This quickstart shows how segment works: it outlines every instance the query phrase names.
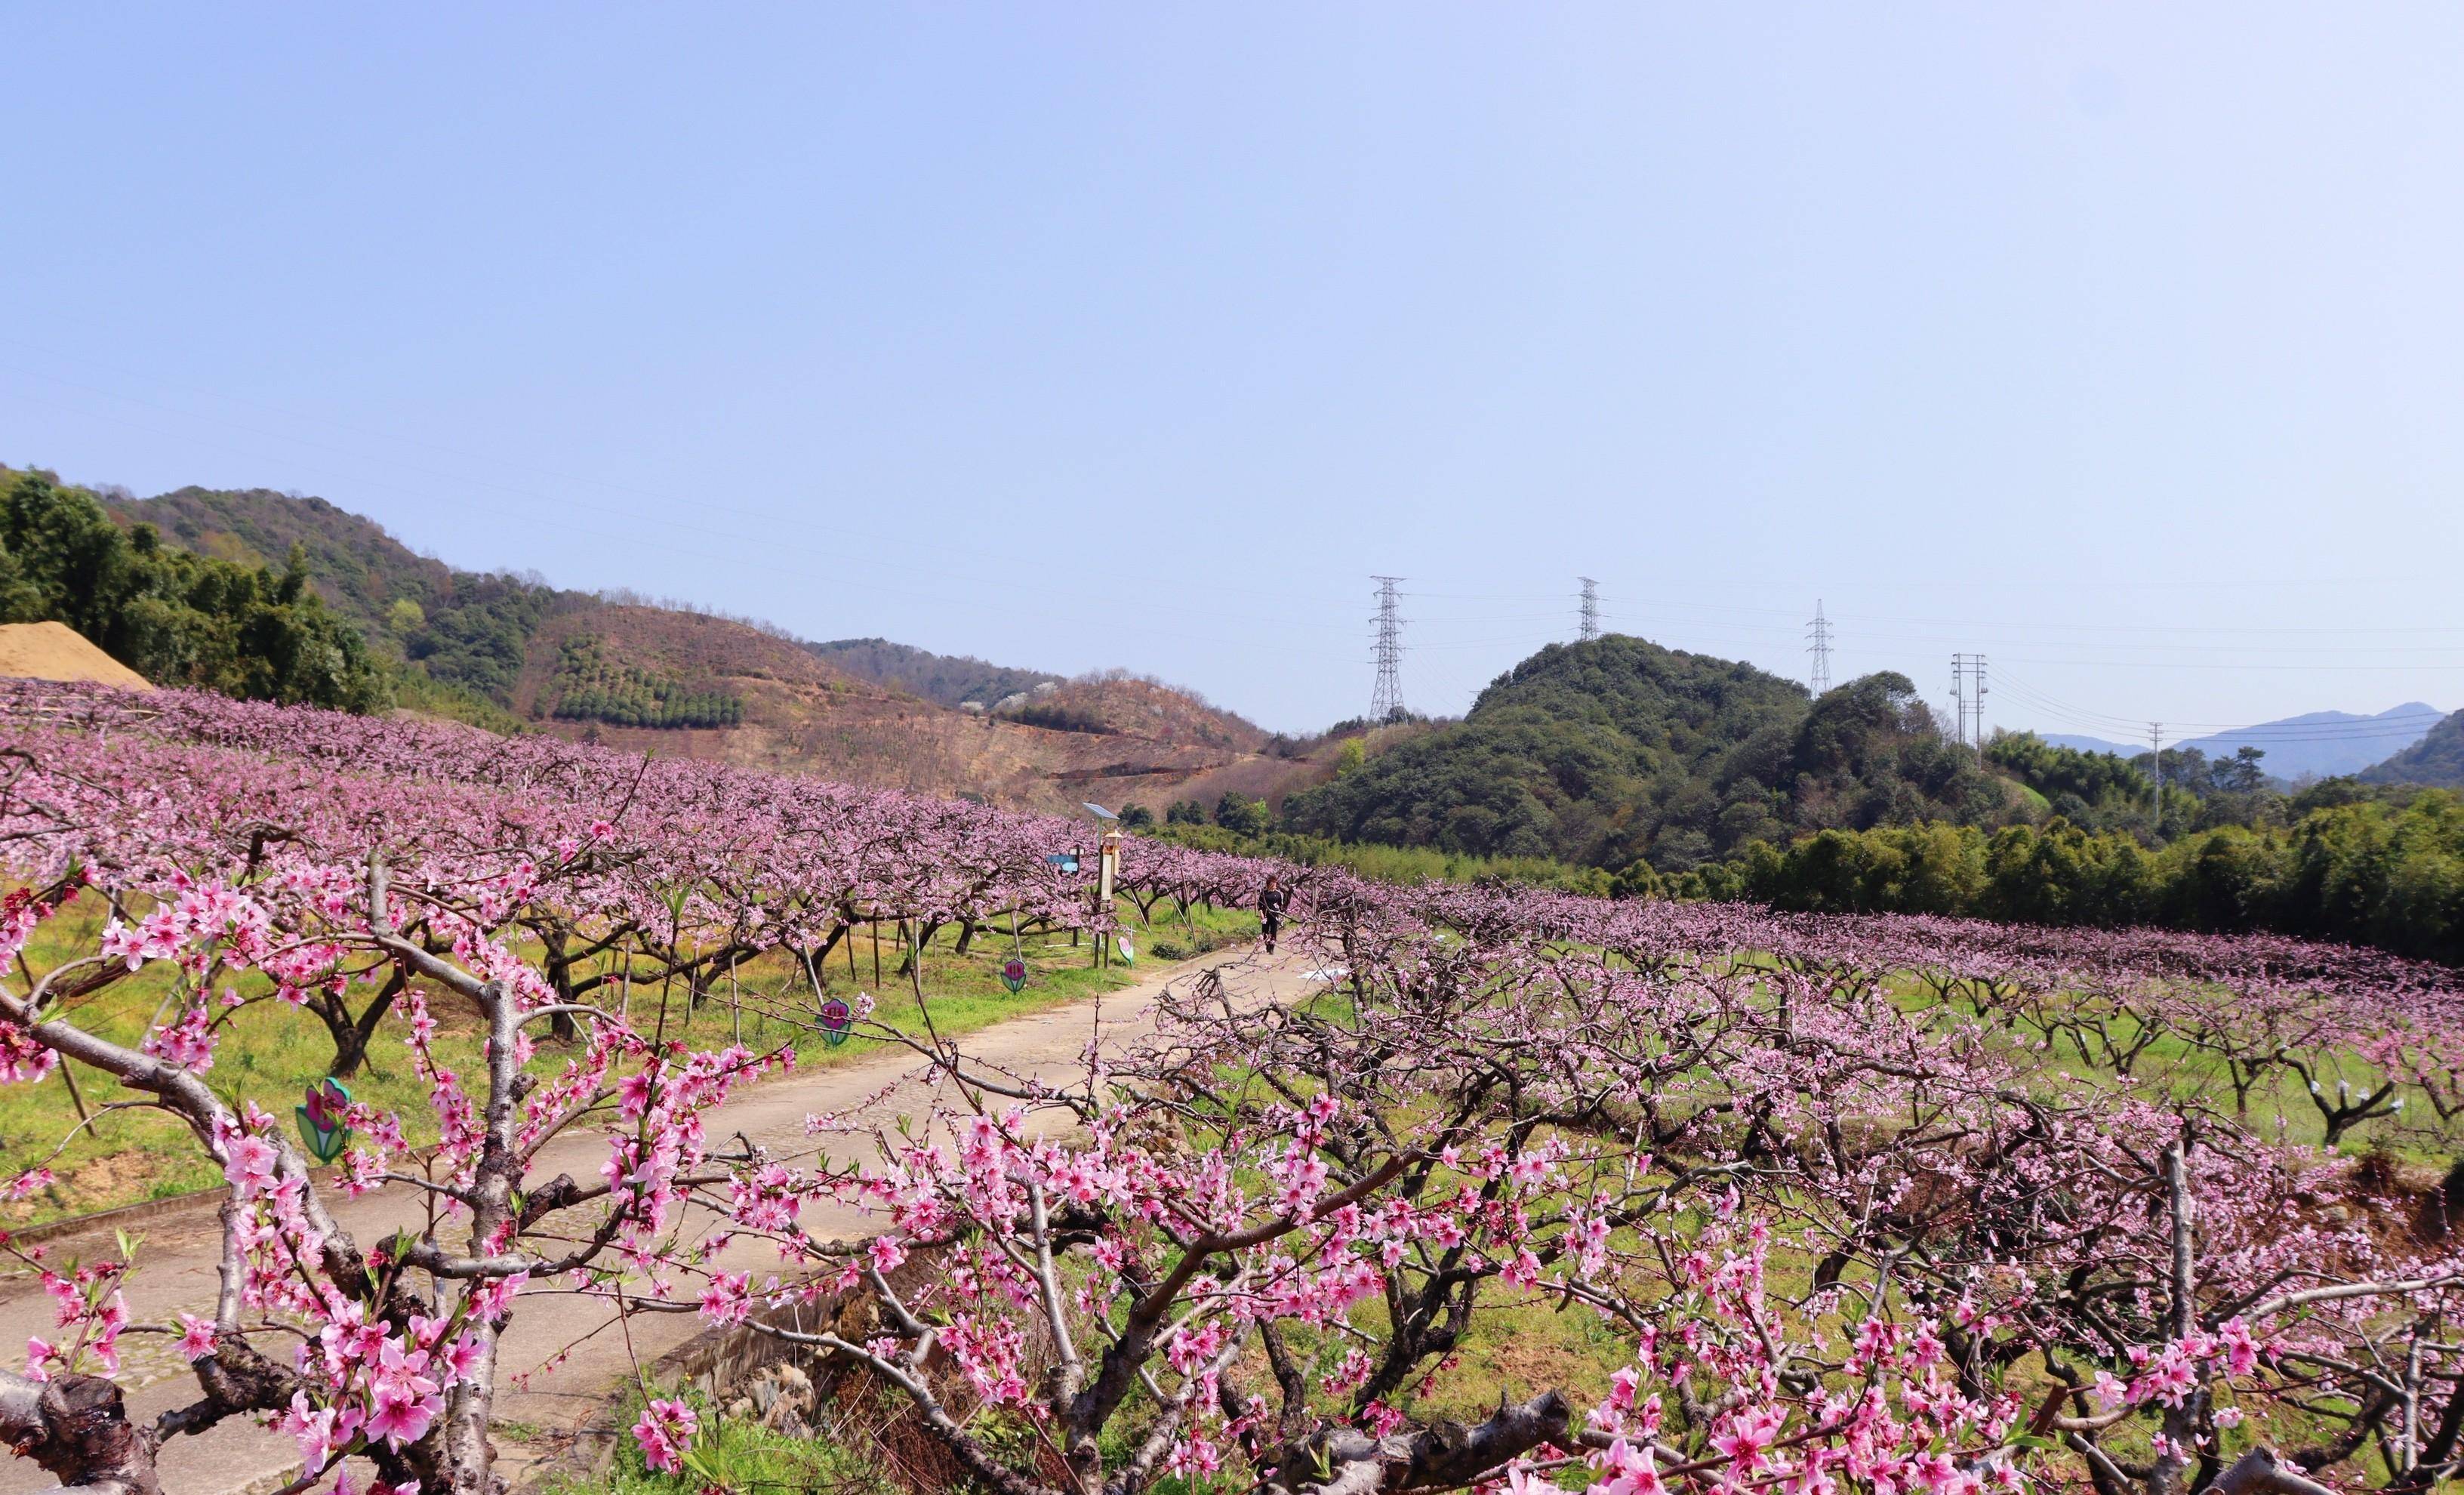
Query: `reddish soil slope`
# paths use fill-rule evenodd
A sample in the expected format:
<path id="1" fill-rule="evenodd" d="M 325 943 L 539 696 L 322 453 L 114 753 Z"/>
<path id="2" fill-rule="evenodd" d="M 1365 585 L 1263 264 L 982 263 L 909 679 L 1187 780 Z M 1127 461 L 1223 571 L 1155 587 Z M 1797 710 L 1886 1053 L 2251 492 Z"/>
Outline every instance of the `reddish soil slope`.
<path id="1" fill-rule="evenodd" d="M 1125 679 L 1091 681 L 1068 700 L 1101 709 L 1108 731 L 1068 731 L 946 709 L 840 672 L 790 642 L 732 621 L 657 608 L 603 605 L 558 614 L 534 637 L 513 704 L 539 730 L 625 746 L 946 795 L 973 792 L 1000 804 L 1051 810 L 1072 809 L 1080 801 L 1165 803 L 1226 774 L 1269 785 L 1309 766 L 1257 756 L 1265 735 L 1248 723 L 1150 682 Z M 657 729 L 543 719 L 538 715 L 566 640 L 590 639 L 602 657 L 679 679 L 695 691 L 722 690 L 742 699 L 743 721 L 729 727 Z"/>

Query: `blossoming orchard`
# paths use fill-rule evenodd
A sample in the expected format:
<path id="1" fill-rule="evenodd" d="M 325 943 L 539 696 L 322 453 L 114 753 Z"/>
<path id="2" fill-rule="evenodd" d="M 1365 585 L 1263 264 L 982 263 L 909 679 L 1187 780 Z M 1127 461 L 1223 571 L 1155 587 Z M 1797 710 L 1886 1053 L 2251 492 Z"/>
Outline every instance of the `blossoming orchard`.
<path id="1" fill-rule="evenodd" d="M 0 709 L 0 840 L 8 859 L 0 1081 L 35 1086 L 65 1066 L 99 1105 L 167 1112 L 227 1182 L 212 1313 L 132 1323 L 122 1289 L 138 1260 L 38 1266 L 58 1320 L 0 1389 L 0 1427 L 20 1455 L 96 1495 L 156 1491 L 165 1446 L 232 1418 L 258 1418 L 297 1440 L 297 1489 L 500 1490 L 490 1429 L 508 1323 L 585 1299 L 619 1321 L 671 1312 L 795 1341 L 878 1386 L 974 1483 L 1001 1495 L 1136 1495 L 1151 1487 L 1322 1495 L 1473 1488 L 1901 1494 L 2075 1488 L 2108 1495 L 2433 1489 L 2464 1461 L 2464 1191 L 2405 1181 L 2453 1153 L 2464 1099 L 2464 987 L 2453 971 L 2297 941 L 1840 917 L 1456 887 L 1403 888 L 1130 839 L 1116 909 L 1049 854 L 1086 839 L 1072 823 L 553 741 L 226 700 L 21 684 Z M 658 980 L 818 1023 L 818 970 L 864 932 L 1082 932 L 1250 898 L 1270 870 L 1294 893 L 1286 940 L 1316 980 L 1305 1000 L 1263 1000 L 1213 965 L 1176 978 L 1136 1042 L 1091 1046 L 1067 1084 L 1023 1079 L 856 1003 L 853 1023 L 939 1081 L 929 1114 L 815 1116 L 813 1153 L 774 1157 L 713 1121 L 734 1092 L 795 1083 L 793 1044 L 694 1045 L 664 1030 L 632 993 Z M 427 1117 L 348 1104 L 349 1149 L 320 1168 L 279 1117 L 219 1086 L 235 1015 L 256 1007 L 331 1041 L 339 1074 L 382 1045 L 433 1092 Z M 1469 1354 L 1498 1325 L 1578 1323 L 1593 1362 L 1520 1385 Z M 195 1397 L 141 1425 L 109 1377 L 134 1333 L 176 1343 Z M 712 1413 L 648 1380 L 632 1439 L 652 1468 L 690 1472 Z M 95 998 L 151 972 L 167 996 L 133 1042 L 99 1032 Z M 404 1200 L 393 1235 L 354 1240 L 329 1205 L 378 1191 Z M 597 1172 L 541 1175 L 551 1139 L 593 1137 Z M 460 1072 L 438 1035 L 456 1022 L 478 1036 Z M 862 1300 L 866 1314 L 798 1318 L 785 1307 Z M 824 1212 L 861 1211 L 864 1232 L 816 1229 Z"/>

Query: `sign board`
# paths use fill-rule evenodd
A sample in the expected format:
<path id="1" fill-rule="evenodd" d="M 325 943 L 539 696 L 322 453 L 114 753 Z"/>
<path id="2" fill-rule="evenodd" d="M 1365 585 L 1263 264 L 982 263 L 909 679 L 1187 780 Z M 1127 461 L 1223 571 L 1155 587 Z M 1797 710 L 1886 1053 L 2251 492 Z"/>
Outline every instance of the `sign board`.
<path id="1" fill-rule="evenodd" d="M 346 1121 L 352 1098 L 346 1088 L 329 1076 L 307 1088 L 304 1104 L 295 1109 L 296 1118 L 304 1144 L 319 1162 L 330 1163 L 341 1154 L 351 1133 Z"/>
<path id="2" fill-rule="evenodd" d="M 820 1021 L 825 1044 L 834 1048 L 845 1044 L 848 1039 L 852 1023 L 851 1010 L 843 1000 L 833 998 L 825 1001 L 820 1008 Z"/>
<path id="3" fill-rule="evenodd" d="M 1013 956 L 1004 961 L 1001 969 L 1001 979 L 1011 994 L 1017 994 L 1026 982 L 1028 973 L 1026 963 L 1020 956 Z"/>

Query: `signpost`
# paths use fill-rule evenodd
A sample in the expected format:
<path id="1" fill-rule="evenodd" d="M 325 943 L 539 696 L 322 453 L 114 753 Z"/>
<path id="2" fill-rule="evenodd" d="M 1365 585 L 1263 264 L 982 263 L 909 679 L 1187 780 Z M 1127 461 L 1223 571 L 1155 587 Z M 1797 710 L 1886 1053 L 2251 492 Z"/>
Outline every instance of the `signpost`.
<path id="1" fill-rule="evenodd" d="M 1099 846 L 1098 881 L 1095 909 L 1099 917 L 1109 914 L 1112 908 L 1118 872 L 1120 836 L 1115 814 L 1105 807 L 1089 802 L 1084 806 L 1097 817 L 1104 827 Z M 1110 953 L 1099 943 L 1098 952 L 1102 964 L 1110 965 Z M 1124 938 L 1119 943 L 1125 960 L 1129 958 L 1129 942 Z"/>

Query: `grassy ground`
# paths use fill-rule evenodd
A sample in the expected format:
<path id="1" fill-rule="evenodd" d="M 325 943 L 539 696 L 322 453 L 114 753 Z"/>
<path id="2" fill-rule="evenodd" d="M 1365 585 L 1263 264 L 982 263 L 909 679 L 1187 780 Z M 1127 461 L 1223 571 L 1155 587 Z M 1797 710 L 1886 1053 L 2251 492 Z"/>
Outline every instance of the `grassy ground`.
<path id="1" fill-rule="evenodd" d="M 749 1420 L 724 1418 L 697 1390 L 678 1393 L 700 1419 L 692 1453 L 694 1467 L 673 1475 L 649 1470 L 629 1432 L 620 1434 L 610 1467 L 601 1474 L 551 1476 L 537 1486 L 538 1495 L 671 1495 L 717 1487 L 746 1495 L 765 1495 L 769 1492 L 835 1492 L 839 1495 L 898 1495 L 873 1453 L 825 1438 L 791 1438 Z M 644 1401 L 637 1392 L 628 1396 L 619 1415 L 619 1426 L 629 1429 Z"/>
<path id="2" fill-rule="evenodd" d="M 220 1176 L 184 1129 L 160 1111 L 106 1110 L 126 1095 L 91 1071 L 76 1074 L 77 1092 L 58 1070 L 37 1084 L 0 1087 L 0 1178 L 48 1160 L 59 1180 L 19 1203 L 0 1208 L 0 1227 L 11 1228 L 212 1186 Z M 983 930 L 964 957 L 955 953 L 956 931 L 943 931 L 925 952 L 922 983 L 941 1034 L 965 1034 L 1017 1016 L 1129 985 L 1159 963 L 1254 935 L 1254 913 L 1195 909 L 1189 924 L 1159 916 L 1152 939 L 1123 904 L 1140 964 L 1093 969 L 1091 941 L 1072 946 L 1067 934 L 1028 936 L 1021 947 L 1030 971 L 1027 986 L 1014 996 L 1000 981 L 1000 965 L 1012 953 L 1009 935 Z M 713 1047 L 737 1039 L 758 1049 L 794 1043 L 803 1066 L 848 1064 L 872 1056 L 881 1042 L 858 1037 L 829 1048 L 810 1025 L 817 1001 L 800 965 L 776 955 L 738 968 L 734 1003 L 726 982 L 691 1013 L 681 985 L 666 994 L 668 1035 Z M 218 1090 L 288 1118 L 308 1086 L 329 1072 L 332 1040 L 313 1015 L 261 1000 L 236 1012 L 208 1079 Z M 876 947 L 863 935 L 832 956 L 822 975 L 824 998 L 871 990 L 880 998 L 876 1020 L 904 1032 L 920 1027 L 894 929 Z M 357 1098 L 395 1110 L 414 1143 L 434 1136 L 429 1087 L 411 1069 L 399 1016 L 389 1016 L 371 1045 L 369 1064 L 346 1082 Z M 159 964 L 98 994 L 71 1015 L 77 1025 L 116 1041 L 135 1044 L 172 991 L 168 971 Z M 38 972 L 92 942 L 103 911 L 87 898 L 43 928 L 28 955 Z M 474 1011 L 454 998 L 431 994 L 441 1059 L 467 1076 L 476 1066 L 479 1030 Z M 654 984 L 632 991 L 632 1016 L 649 1028 L 663 994 Z M 567 1049 L 543 1042 L 532 1068 L 551 1074 L 564 1065 Z M 263 994 L 266 984 L 253 976 L 234 983 L 244 997 Z M 94 1120 L 52 1158 L 83 1111 Z"/>
<path id="3" fill-rule="evenodd" d="M 2035 1071 L 2038 1082 L 2052 1089 L 2079 1081 L 2106 1084 L 2118 1080 L 2117 1061 L 2127 1064 L 2131 1078 L 2181 1100 L 2196 1101 L 2231 1116 L 2266 1141 L 2301 1146 L 2321 1146 L 2327 1119 L 2311 1098 L 2300 1076 L 2288 1067 L 2271 1067 L 2237 1097 L 2225 1064 L 2180 1033 L 2163 1030 L 2149 1036 L 2134 1019 L 2120 1015 L 2108 1021 L 2102 1037 L 2089 1036 L 2084 1049 L 2068 1034 L 2058 1038 L 2050 1053 L 2035 1047 L 2043 1035 L 2022 1024 L 2010 1024 L 1988 1013 L 1989 1045 Z M 2444 1122 L 2416 1097 L 2412 1108 L 2359 1124 L 2343 1135 L 2338 1149 L 2347 1155 L 2380 1150 L 2406 1163 L 2444 1166 L 2464 1153 L 2464 1117 Z M 2340 1082 L 2348 1082 L 2357 1093 L 2372 1090 L 2387 1078 L 2382 1072 L 2348 1056 L 2320 1055 L 2312 1070 L 2331 1093 Z M 1892 983 L 1888 993 L 1900 1009 L 1914 1016 L 1939 1005 L 1935 996 L 1912 978 Z M 1973 1018 L 1971 1009 L 1958 1006 L 1959 1015 Z"/>

